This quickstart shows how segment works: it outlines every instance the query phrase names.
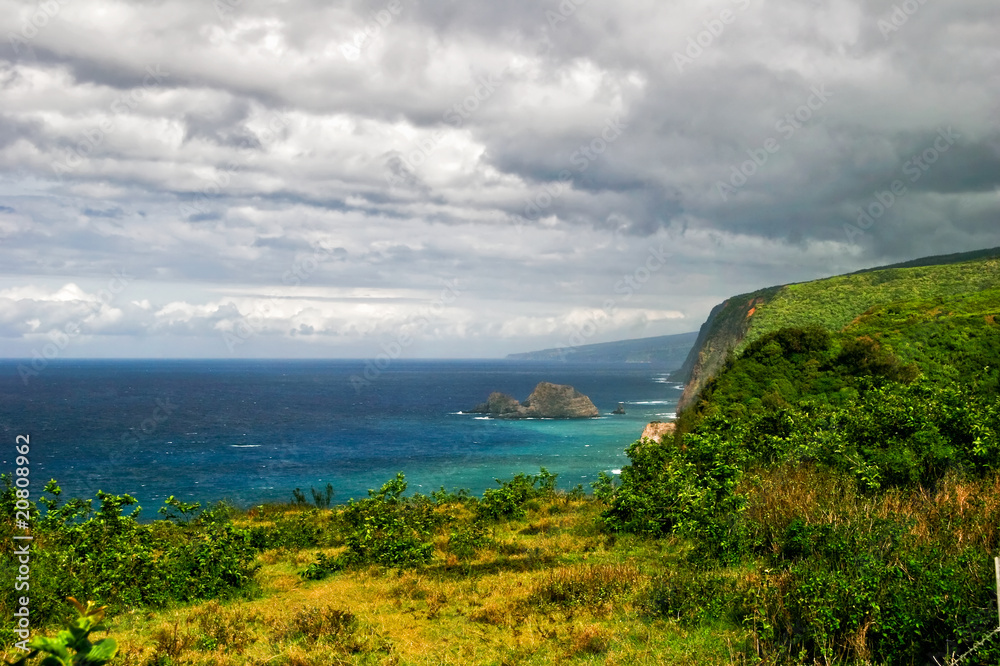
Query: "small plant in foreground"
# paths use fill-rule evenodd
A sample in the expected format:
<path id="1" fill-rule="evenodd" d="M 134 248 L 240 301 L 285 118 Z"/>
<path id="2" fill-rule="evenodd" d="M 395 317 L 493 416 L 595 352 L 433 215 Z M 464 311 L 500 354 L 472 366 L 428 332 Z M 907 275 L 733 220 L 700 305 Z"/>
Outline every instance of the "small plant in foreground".
<path id="1" fill-rule="evenodd" d="M 41 652 L 50 654 L 40 663 L 44 666 L 100 665 L 108 662 L 117 654 L 118 648 L 116 642 L 110 638 L 105 638 L 95 643 L 90 642 L 89 633 L 106 629 L 101 623 L 104 617 L 106 607 L 96 607 L 92 601 L 88 601 L 85 607 L 72 597 L 67 599 L 76 609 L 79 616 L 70 622 L 68 628 L 58 633 L 55 638 L 43 637 L 35 637 L 28 643 L 33 650 L 16 662 L 15 666 L 23 664 Z"/>

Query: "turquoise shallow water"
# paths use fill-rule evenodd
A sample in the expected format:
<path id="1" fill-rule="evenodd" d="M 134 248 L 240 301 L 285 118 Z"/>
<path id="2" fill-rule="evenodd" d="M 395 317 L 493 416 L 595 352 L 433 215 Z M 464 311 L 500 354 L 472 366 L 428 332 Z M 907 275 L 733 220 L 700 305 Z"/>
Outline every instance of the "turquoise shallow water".
<path id="1" fill-rule="evenodd" d="M 170 494 L 191 501 L 228 500 L 241 505 L 289 499 L 293 488 L 335 486 L 335 503 L 362 496 L 401 470 L 414 491 L 467 488 L 476 494 L 516 472 L 536 472 L 542 466 L 559 475 L 560 488 L 593 482 L 600 471 L 616 471 L 629 462 L 623 451 L 640 434 L 647 421 L 672 417 L 681 388 L 648 366 L 602 366 L 496 361 L 396 361 L 360 392 L 350 382 L 365 367 L 358 361 L 55 361 L 25 385 L 17 372 L 17 362 L 1 361 L 0 366 L 0 427 L 10 443 L 17 434 L 31 433 L 32 475 L 37 492 L 48 478 L 56 478 L 69 496 L 91 496 L 97 490 L 133 494 L 151 510 Z M 571 384 L 591 397 L 604 416 L 595 419 L 502 421 L 463 413 L 497 389 L 523 400 L 540 380 Z M 6 472 L 13 468 L 9 446 L 0 457 Z M 626 403 L 626 416 L 610 416 L 618 402 Z"/>

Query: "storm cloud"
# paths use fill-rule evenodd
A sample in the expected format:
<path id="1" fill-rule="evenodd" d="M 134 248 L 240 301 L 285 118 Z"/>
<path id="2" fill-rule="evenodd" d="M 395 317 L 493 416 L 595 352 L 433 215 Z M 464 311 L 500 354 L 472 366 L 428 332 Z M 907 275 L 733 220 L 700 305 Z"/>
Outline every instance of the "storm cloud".
<path id="1" fill-rule="evenodd" d="M 64 356 L 370 356 L 404 335 L 411 356 L 494 356 L 583 339 L 592 342 L 696 330 L 714 304 L 735 293 L 924 256 L 1000 245 L 1000 7 L 993 0 L 814 0 L 796 3 L 771 0 L 459 3 L 400 0 L 337 3 L 216 0 L 208 2 L 0 1 L 0 354 L 25 357 L 58 337 Z"/>

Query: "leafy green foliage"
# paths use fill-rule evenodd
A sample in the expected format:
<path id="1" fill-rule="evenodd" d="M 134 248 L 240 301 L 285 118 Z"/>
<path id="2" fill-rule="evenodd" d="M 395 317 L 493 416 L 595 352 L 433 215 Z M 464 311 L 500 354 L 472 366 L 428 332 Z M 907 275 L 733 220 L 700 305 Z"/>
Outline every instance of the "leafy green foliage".
<path id="1" fill-rule="evenodd" d="M 973 383 L 983 394 L 1000 394 L 1000 288 L 993 287 L 949 298 L 918 299 L 885 304 L 870 309 L 845 329 L 845 333 L 854 336 L 867 336 L 894 350 L 901 358 L 916 364 L 924 375 L 936 381 Z"/>
<path id="2" fill-rule="evenodd" d="M 617 488 L 614 478 L 606 472 L 602 471 L 598 475 L 598 480 L 591 483 L 595 498 L 600 501 L 605 503 L 609 503 L 613 501 Z"/>
<path id="3" fill-rule="evenodd" d="M 231 596 L 252 589 L 256 552 L 249 531 L 235 527 L 230 520 L 228 507 L 217 506 L 191 517 L 196 507 L 168 498 L 165 508 L 180 513 L 169 520 L 141 524 L 138 501 L 130 496 L 97 492 L 98 508 L 92 500 L 74 499 L 61 504 L 61 488 L 52 480 L 38 503 L 45 509 L 35 523 L 32 562 L 31 597 L 35 622 L 41 625 L 59 616 L 64 608 L 62 600 L 71 597 L 95 599 L 116 610 L 149 606 L 162 606 L 170 602 Z M 14 589 L 15 556 L 9 548 L 0 554 L 0 579 L 5 586 L 1 604 L 12 609 L 18 593 Z"/>
<path id="4" fill-rule="evenodd" d="M 328 556 L 322 553 L 317 553 L 317 557 L 315 562 L 309 564 L 305 570 L 299 575 L 305 580 L 320 580 L 325 578 L 331 574 L 344 569 L 344 562 L 338 558 Z"/>
<path id="5" fill-rule="evenodd" d="M 676 568 L 654 578 L 646 594 L 646 607 L 649 614 L 674 619 L 686 626 L 693 626 L 698 624 L 736 615 L 740 606 L 740 599 L 734 583 L 729 577 L 709 572 L 693 570 L 686 568 Z"/>
<path id="6" fill-rule="evenodd" d="M 543 467 L 538 475 L 517 474 L 509 481 L 495 480 L 501 487 L 484 491 L 482 499 L 476 507 L 476 515 L 480 520 L 495 521 L 507 518 L 522 518 L 525 514 L 524 505 L 531 499 L 542 497 L 550 497 L 554 495 L 557 475 L 551 474 Z"/>
<path id="7" fill-rule="evenodd" d="M 195 514 L 201 507 L 201 503 L 186 503 L 176 499 L 172 494 L 165 502 L 165 506 L 160 508 L 158 512 L 169 520 L 181 524 L 185 524 L 189 522 Z"/>
<path id="8" fill-rule="evenodd" d="M 996 623 L 995 594 L 992 590 L 992 572 L 982 555 L 971 548 L 947 548 L 942 544 L 920 544 L 911 532 L 912 524 L 905 520 L 879 519 L 865 523 L 844 514 L 836 524 L 811 525 L 798 520 L 789 525 L 783 544 L 767 554 L 772 573 L 780 576 L 780 583 L 760 587 L 756 606 L 784 609 L 780 613 L 771 611 L 769 627 L 760 637 L 775 648 L 833 658 L 857 641 L 858 632 L 862 632 L 866 649 L 878 663 L 911 663 L 939 649 L 948 641 L 969 643 L 987 633 Z M 995 647 L 980 652 L 979 658 L 996 661 L 1000 651 Z"/>
<path id="9" fill-rule="evenodd" d="M 717 416 L 739 419 L 766 410 L 773 410 L 807 399 L 813 402 L 843 405 L 866 387 L 888 383 L 910 383 L 920 374 L 915 364 L 905 364 L 882 344 L 867 336 L 855 337 L 851 334 L 834 336 L 816 327 L 782 329 L 768 334 L 748 346 L 740 358 L 730 358 L 720 375 L 707 383 L 695 405 L 683 411 L 678 420 L 678 429 L 682 432 L 691 431 L 702 419 Z"/>
<path id="10" fill-rule="evenodd" d="M 249 528 L 252 544 L 259 550 L 265 550 L 278 548 L 293 549 L 311 548 L 326 545 L 324 531 L 326 521 L 321 518 L 318 511 L 314 509 L 308 511 L 289 514 L 281 514 L 269 524 L 256 526 Z"/>
<path id="11" fill-rule="evenodd" d="M 445 517 L 436 512 L 434 502 L 425 496 L 403 497 L 407 485 L 404 475 L 400 473 L 393 479 L 385 483 L 378 491 L 370 490 L 369 497 L 363 500 L 349 502 L 340 516 L 345 530 L 345 541 L 349 549 L 345 557 L 349 564 L 372 563 L 388 566 L 405 567 L 418 565 L 429 561 L 433 551 L 432 534 L 434 529 L 445 521 Z"/>
<path id="12" fill-rule="evenodd" d="M 475 521 L 470 524 L 463 524 L 458 526 L 449 533 L 448 550 L 460 560 L 470 560 L 474 558 L 479 550 L 487 547 L 492 544 L 492 539 L 480 522 Z"/>
<path id="13" fill-rule="evenodd" d="M 767 333 L 784 328 L 818 326 L 830 331 L 842 330 L 869 310 L 890 304 L 932 299 L 951 301 L 989 290 L 995 290 L 1000 279 L 1000 262 L 995 258 L 986 258 L 968 262 L 922 267 L 886 269 L 840 276 L 782 287 L 779 294 L 772 300 L 760 306 L 755 314 L 752 328 L 737 352 Z"/>
<path id="14" fill-rule="evenodd" d="M 606 526 L 613 530 L 661 536 L 676 532 L 689 536 L 702 536 L 713 542 L 721 541 L 724 530 L 723 522 L 741 510 L 741 500 L 733 491 L 741 475 L 739 463 L 740 455 L 733 442 L 713 433 L 693 433 L 685 437 L 683 446 L 661 445 L 650 440 L 640 440 L 626 450 L 633 463 L 622 470 L 621 483 L 604 518 Z"/>
<path id="15" fill-rule="evenodd" d="M 35 637 L 28 642 L 32 650 L 16 662 L 17 665 L 24 664 L 41 652 L 49 655 L 42 660 L 41 666 L 71 666 L 90 665 L 97 666 L 107 663 L 117 654 L 118 648 L 114 639 L 104 638 L 92 644 L 89 637 L 92 632 L 106 630 L 102 623 L 106 607 L 98 607 L 90 600 L 85 607 L 71 596 L 69 600 L 77 611 L 78 617 L 68 623 L 67 629 L 59 632 L 54 638 L 44 637 Z"/>
<path id="16" fill-rule="evenodd" d="M 987 633 L 996 621 L 990 557 L 1000 545 L 1000 511 L 991 500 L 962 500 L 944 523 L 936 517 L 942 500 L 915 500 L 906 516 L 873 507 L 898 505 L 903 497 L 928 498 L 960 480 L 990 488 L 1000 469 L 1000 408 L 996 380 L 1000 356 L 1000 289 L 967 295 L 967 286 L 946 280 L 939 291 L 952 296 L 875 306 L 841 331 L 829 332 L 812 325 L 774 330 L 750 340 L 739 357 L 729 357 L 720 374 L 705 385 L 695 405 L 681 413 L 676 437 L 664 443 L 638 441 L 628 449 L 632 464 L 623 469 L 619 488 L 602 478 L 594 488 L 609 505 L 603 516 L 607 528 L 656 536 L 677 535 L 690 541 L 688 564 L 704 573 L 690 580 L 680 573 L 655 580 L 649 591 L 649 606 L 653 612 L 696 624 L 728 615 L 753 627 L 758 641 L 773 651 L 826 662 L 846 658 L 878 663 L 917 663 L 949 642 L 969 644 Z M 845 494 L 830 496 L 822 511 L 809 513 L 796 496 L 762 499 L 754 484 L 760 475 L 788 473 L 801 469 L 835 480 Z M 739 563 L 757 568 L 753 585 L 738 586 L 713 573 L 719 566 Z M 893 275 L 873 273 L 859 279 L 875 291 L 904 290 Z M 979 651 L 978 657 L 996 662 L 1000 647 Z M 781 309 L 773 310 L 771 322 L 781 319 Z M 954 269 L 954 275 L 967 275 L 968 267 Z"/>

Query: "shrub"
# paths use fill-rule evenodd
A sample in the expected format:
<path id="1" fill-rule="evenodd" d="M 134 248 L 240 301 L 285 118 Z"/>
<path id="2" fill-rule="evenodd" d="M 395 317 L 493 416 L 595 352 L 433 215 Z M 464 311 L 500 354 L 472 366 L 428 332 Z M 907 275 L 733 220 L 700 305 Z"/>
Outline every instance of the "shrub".
<path id="1" fill-rule="evenodd" d="M 725 524 L 742 510 L 742 499 L 733 492 L 741 476 L 741 454 L 735 441 L 714 433 L 687 433 L 680 445 L 642 440 L 635 442 L 627 451 L 633 463 L 622 470 L 622 484 L 614 495 L 612 504 L 602 515 L 606 526 L 615 531 L 626 531 L 655 536 L 663 536 L 674 532 L 701 539 L 705 542 L 725 549 Z"/>
<path id="2" fill-rule="evenodd" d="M 18 666 L 25 664 L 41 652 L 50 654 L 41 662 L 46 666 L 73 666 L 79 664 L 85 664 L 97 666 L 107 663 L 117 654 L 118 648 L 114 639 L 105 638 L 93 643 L 88 639 L 92 632 L 106 630 L 103 623 L 106 607 L 96 607 L 92 601 L 88 601 L 86 607 L 70 596 L 68 599 L 76 609 L 78 617 L 68 623 L 68 628 L 58 633 L 56 637 L 36 637 L 27 642 L 32 649 L 14 664 Z"/>
<path id="3" fill-rule="evenodd" d="M 460 560 L 470 560 L 476 557 L 479 550 L 489 546 L 492 540 L 480 523 L 473 523 L 466 525 L 461 525 L 452 530 L 449 535 L 448 550 Z"/>
<path id="4" fill-rule="evenodd" d="M 318 511 L 313 510 L 285 515 L 278 518 L 270 525 L 256 526 L 250 529 L 251 540 L 255 548 L 262 550 L 278 548 L 296 549 L 313 548 L 324 544 L 324 531 L 319 522 Z"/>
<path id="5" fill-rule="evenodd" d="M 344 568 L 344 562 L 339 558 L 330 557 L 322 553 L 317 553 L 316 561 L 309 564 L 305 570 L 299 575 L 305 580 L 320 580 L 327 577 L 332 573 L 338 572 Z"/>
<path id="6" fill-rule="evenodd" d="M 739 597 L 736 585 L 732 579 L 710 571 L 688 569 L 683 567 L 670 570 L 653 578 L 644 598 L 644 606 L 649 614 L 674 619 L 687 626 L 691 626 L 710 621 L 718 620 L 735 614 Z"/>
<path id="7" fill-rule="evenodd" d="M 538 498 L 551 498 L 555 493 L 556 475 L 550 473 L 543 467 L 538 475 L 517 474 L 509 481 L 495 480 L 501 487 L 484 491 L 482 499 L 476 506 L 476 517 L 481 520 L 496 521 L 506 518 L 520 519 L 525 516 L 525 505 L 531 500 Z"/>
<path id="8" fill-rule="evenodd" d="M 167 500 L 167 506 L 179 512 L 170 520 L 144 524 L 137 521 L 140 510 L 134 497 L 97 492 L 99 508 L 95 511 L 92 500 L 73 500 L 60 504 L 61 489 L 51 481 L 39 503 L 45 509 L 36 522 L 32 561 L 32 588 L 33 622 L 38 627 L 54 620 L 65 608 L 61 600 L 67 597 L 93 598 L 115 610 L 148 606 L 162 606 L 173 600 L 183 601 L 230 596 L 251 591 L 254 578 L 256 549 L 252 546 L 249 532 L 232 526 L 228 509 L 215 508 L 192 518 L 193 506 Z M 13 584 L 14 554 L 8 550 L 0 555 L 0 581 L 7 581 L 1 603 L 11 609 L 16 595 Z"/>
<path id="9" fill-rule="evenodd" d="M 415 566 L 427 562 L 433 554 L 432 532 L 447 518 L 435 512 L 435 505 L 426 496 L 402 497 L 407 487 L 404 475 L 400 473 L 377 491 L 369 490 L 369 498 L 359 501 L 351 501 L 343 511 L 341 517 L 345 531 L 345 542 L 349 550 L 344 560 L 350 564 L 369 563 L 400 567 Z"/>

